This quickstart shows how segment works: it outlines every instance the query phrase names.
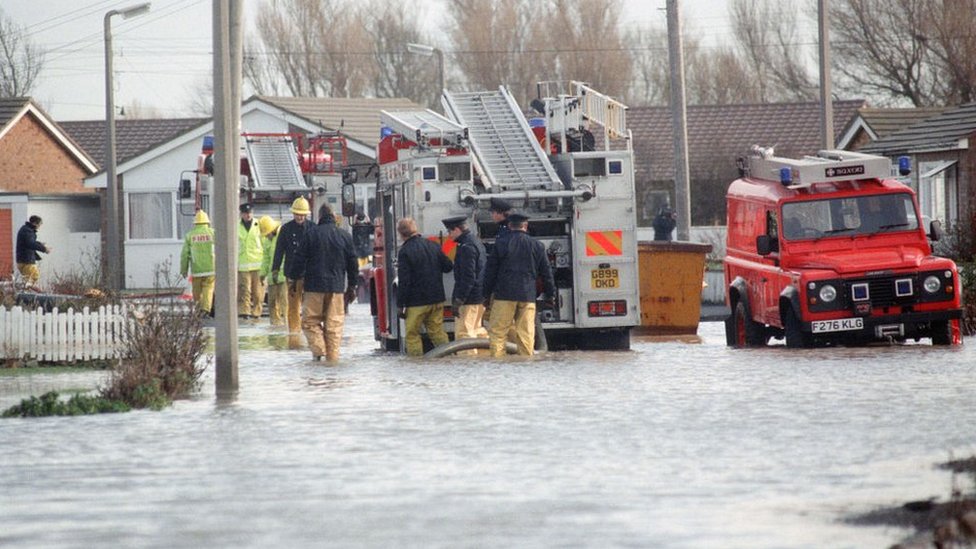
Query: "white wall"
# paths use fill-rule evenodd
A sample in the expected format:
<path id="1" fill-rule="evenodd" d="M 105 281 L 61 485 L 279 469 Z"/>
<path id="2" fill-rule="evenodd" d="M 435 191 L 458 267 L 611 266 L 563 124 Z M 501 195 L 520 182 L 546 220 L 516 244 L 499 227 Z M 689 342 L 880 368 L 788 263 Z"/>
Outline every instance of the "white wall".
<path id="1" fill-rule="evenodd" d="M 100 237 L 99 233 L 100 209 L 97 195 L 61 195 L 56 197 L 32 196 L 27 206 L 27 212 L 23 219 L 13 221 L 18 231 L 30 215 L 39 215 L 43 221 L 38 233 L 38 240 L 49 246 L 53 251 L 48 254 L 40 253 L 42 259 L 38 265 L 41 272 L 40 287 L 47 288 L 56 273 L 78 273 L 82 270 L 90 271 L 99 269 L 100 251 Z"/>

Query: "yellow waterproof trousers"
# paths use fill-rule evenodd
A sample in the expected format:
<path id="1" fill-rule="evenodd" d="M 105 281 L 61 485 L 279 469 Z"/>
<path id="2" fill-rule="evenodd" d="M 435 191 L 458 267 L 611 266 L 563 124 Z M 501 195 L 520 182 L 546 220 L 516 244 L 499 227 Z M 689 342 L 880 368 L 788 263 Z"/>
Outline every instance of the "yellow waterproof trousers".
<path id="1" fill-rule="evenodd" d="M 272 326 L 284 326 L 288 305 L 287 286 L 285 282 L 275 284 L 269 284 L 267 292 L 268 298 L 269 321 Z"/>
<path id="2" fill-rule="evenodd" d="M 436 346 L 446 343 L 450 340 L 443 328 L 443 303 L 411 307 L 406 307 L 405 331 L 405 341 L 407 354 L 411 356 L 423 356 L 423 346 L 420 329 L 423 325 L 432 343 Z"/>
<path id="3" fill-rule="evenodd" d="M 287 311 L 287 321 L 289 333 L 296 333 L 300 332 L 302 328 L 301 321 L 301 313 L 303 298 L 303 279 L 288 280 Z"/>
<path id="4" fill-rule="evenodd" d="M 215 281 L 215 276 L 193 276 L 191 281 L 193 302 L 197 305 L 199 311 L 209 314 L 212 309 Z"/>
<path id="5" fill-rule="evenodd" d="M 515 340 L 519 355 L 533 356 L 534 348 L 536 306 L 534 302 L 523 302 L 509 301 L 494 299 L 492 305 L 490 319 L 489 333 L 491 356 L 496 357 L 502 357 L 506 355 L 505 346 L 510 329 L 514 323 L 515 332 Z"/>
<path id="6" fill-rule="evenodd" d="M 343 293 L 305 292 L 303 297 L 302 324 L 306 339 L 315 359 L 325 356 L 328 361 L 334 362 L 339 360 L 339 350 L 344 323 L 344 304 Z"/>
<path id="7" fill-rule="evenodd" d="M 485 308 L 482 304 L 473 304 L 471 305 L 463 305 L 455 311 L 455 340 L 467 338 L 472 338 L 487 337 L 488 333 L 482 324 Z M 470 349 L 472 350 L 458 352 L 457 355 L 477 355 L 477 349 Z"/>
<path id="8" fill-rule="evenodd" d="M 249 315 L 258 319 L 262 314 L 263 310 L 264 292 L 264 286 L 262 278 L 258 270 L 252 271 L 238 271 L 238 314 L 242 316 Z"/>
<path id="9" fill-rule="evenodd" d="M 26 283 L 29 285 L 34 285 L 38 282 L 40 275 L 39 269 L 36 263 L 17 263 L 18 270 Z"/>

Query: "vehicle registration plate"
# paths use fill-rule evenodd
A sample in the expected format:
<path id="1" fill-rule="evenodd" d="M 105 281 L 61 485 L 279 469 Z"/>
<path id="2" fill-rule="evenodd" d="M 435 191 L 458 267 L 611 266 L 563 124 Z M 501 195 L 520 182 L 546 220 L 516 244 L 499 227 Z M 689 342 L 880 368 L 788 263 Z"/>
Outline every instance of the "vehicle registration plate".
<path id="1" fill-rule="evenodd" d="M 849 318 L 829 320 L 815 321 L 811 323 L 813 333 L 821 333 L 830 332 L 847 331 L 863 329 L 863 318 L 859 317 Z"/>
<path id="2" fill-rule="evenodd" d="M 619 270 L 616 268 L 599 268 L 591 270 L 591 289 L 616 289 L 620 287 L 620 283 Z"/>

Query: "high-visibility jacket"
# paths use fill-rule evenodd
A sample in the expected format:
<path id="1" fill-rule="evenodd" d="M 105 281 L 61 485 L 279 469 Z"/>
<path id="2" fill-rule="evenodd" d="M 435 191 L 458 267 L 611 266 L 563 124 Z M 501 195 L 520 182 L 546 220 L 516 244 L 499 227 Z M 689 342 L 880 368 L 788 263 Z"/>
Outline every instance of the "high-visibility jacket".
<path id="1" fill-rule="evenodd" d="M 280 230 L 270 239 L 265 239 L 264 244 L 263 259 L 260 274 L 261 278 L 267 278 L 268 284 L 277 284 L 286 282 L 286 278 L 284 272 L 284 260 L 282 260 L 282 264 L 276 279 L 272 279 L 272 265 Z"/>
<path id="2" fill-rule="evenodd" d="M 190 274 L 197 277 L 210 276 L 215 276 L 214 235 L 214 231 L 209 225 L 199 224 L 187 233 L 185 237 L 181 255 L 180 273 L 184 275 Z"/>
<path id="3" fill-rule="evenodd" d="M 242 272 L 255 271 L 259 271 L 261 267 L 263 259 L 263 248 L 260 230 L 256 221 L 252 221 L 249 230 L 245 228 L 243 221 L 238 223 L 238 243 L 239 247 L 238 264 L 238 271 Z"/>

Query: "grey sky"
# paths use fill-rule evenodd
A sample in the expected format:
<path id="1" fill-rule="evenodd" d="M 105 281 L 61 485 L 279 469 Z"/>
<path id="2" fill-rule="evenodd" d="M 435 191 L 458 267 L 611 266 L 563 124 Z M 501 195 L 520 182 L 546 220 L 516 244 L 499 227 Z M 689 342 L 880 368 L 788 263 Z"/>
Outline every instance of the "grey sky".
<path id="1" fill-rule="evenodd" d="M 128 20 L 113 18 L 116 78 L 116 104 L 120 106 L 137 104 L 157 109 L 163 117 L 185 116 L 194 84 L 211 78 L 211 2 L 207 0 L 152 0 L 152 9 L 148 14 Z M 1 9 L 19 25 L 24 27 L 34 42 L 48 50 L 46 63 L 33 96 L 58 120 L 104 118 L 104 50 L 102 20 L 107 11 L 136 4 L 139 0 L 4 0 Z M 726 0 L 683 0 L 681 6 L 687 21 L 711 41 L 729 42 L 729 29 L 726 14 Z M 626 20 L 638 24 L 664 24 L 664 0 L 623 0 Z M 421 3 L 430 25 L 437 25 L 430 15 L 438 13 L 439 0 L 426 0 Z M 246 17 L 251 15 L 261 0 L 245 0 Z"/>

